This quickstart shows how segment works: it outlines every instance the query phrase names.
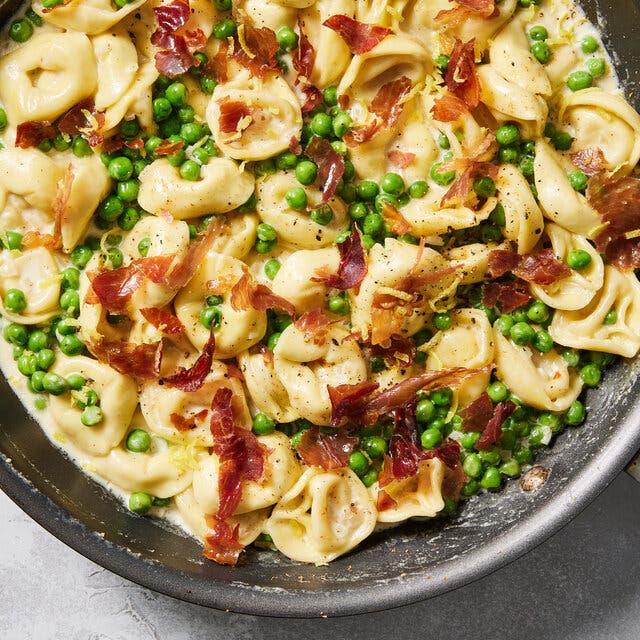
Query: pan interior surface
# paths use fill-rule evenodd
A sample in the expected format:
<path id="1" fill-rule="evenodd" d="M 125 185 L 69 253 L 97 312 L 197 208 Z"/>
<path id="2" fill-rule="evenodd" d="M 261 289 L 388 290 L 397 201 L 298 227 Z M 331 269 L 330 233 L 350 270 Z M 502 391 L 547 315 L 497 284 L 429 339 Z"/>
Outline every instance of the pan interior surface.
<path id="1" fill-rule="evenodd" d="M 499 493 L 472 497 L 454 518 L 412 523 L 373 536 L 353 552 L 325 566 L 300 565 L 269 551 L 250 549 L 237 568 L 219 566 L 201 557 L 201 544 L 163 522 L 131 514 L 120 501 L 84 474 L 50 442 L 35 421 L 31 419 L 3 379 L 0 385 L 0 486 L 30 516 L 72 548 L 110 570 L 147 587 L 190 602 L 247 614 L 294 617 L 336 616 L 361 613 L 404 605 L 448 591 L 488 574 L 533 548 L 574 517 L 613 479 L 640 446 L 640 363 L 624 361 L 609 370 L 600 389 L 588 393 L 589 420 L 583 427 L 567 429 L 549 450 L 538 453 L 535 463 L 551 470 L 546 483 L 537 491 L 525 494 L 513 480 Z M 631 102 L 639 108 L 640 98 L 634 91 L 640 78 L 640 9 L 634 0 L 607 1 L 596 0 L 584 7 L 590 19 L 600 28 Z M 17 3 L 0 2 L 0 20 L 6 21 Z"/>

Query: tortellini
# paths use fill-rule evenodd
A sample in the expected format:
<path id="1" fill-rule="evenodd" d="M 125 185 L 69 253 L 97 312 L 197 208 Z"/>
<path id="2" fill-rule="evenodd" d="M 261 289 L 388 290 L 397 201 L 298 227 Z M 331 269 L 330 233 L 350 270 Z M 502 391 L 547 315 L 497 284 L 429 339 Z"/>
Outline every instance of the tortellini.
<path id="1" fill-rule="evenodd" d="M 328 562 L 354 548 L 372 532 L 375 526 L 377 513 L 373 502 L 367 490 L 354 472 L 347 468 L 328 471 L 309 467 L 274 508 L 266 524 L 266 530 L 278 550 L 293 560 L 319 564 Z"/>
<path id="2" fill-rule="evenodd" d="M 546 353 L 540 353 L 528 346 L 518 346 L 494 328 L 496 374 L 518 398 L 527 404 L 538 409 L 560 412 L 566 410 L 581 392 L 583 383 L 577 371 L 570 369 L 565 361 L 555 348 Z"/>
<path id="3" fill-rule="evenodd" d="M 253 193 L 254 179 L 251 174 L 241 169 L 234 161 L 227 158 L 211 158 L 207 164 L 202 166 L 200 179 L 195 181 L 182 180 L 178 168 L 174 167 L 165 159 L 156 159 L 140 173 L 139 203 L 145 210 L 159 215 L 168 212 L 176 219 L 186 219 L 214 213 L 226 213 L 243 204 Z"/>
<path id="4" fill-rule="evenodd" d="M 84 426 L 81 421 L 82 410 L 74 404 L 72 392 L 57 396 L 50 396 L 51 415 L 57 428 L 79 448 L 92 456 L 105 456 L 119 444 L 127 432 L 137 404 L 136 386 L 132 379 L 115 371 L 107 365 L 84 356 L 68 357 L 60 355 L 51 370 L 63 377 L 78 373 L 85 378 L 98 396 L 103 415 L 102 422 L 93 426 Z"/>
<path id="5" fill-rule="evenodd" d="M 574 138 L 573 149 L 599 149 L 603 152 L 606 170 L 628 174 L 636 165 L 640 157 L 640 116 L 621 95 L 615 94 L 593 87 L 567 96 L 562 106 L 561 119 L 572 127 Z"/>
<path id="6" fill-rule="evenodd" d="M 292 407 L 302 416 L 319 425 L 329 425 L 331 421 L 331 405 L 327 385 L 336 386 L 343 384 L 357 384 L 364 381 L 367 376 L 366 365 L 357 342 L 348 338 L 349 332 L 335 324 L 330 327 L 324 340 L 308 340 L 302 331 L 292 324 L 283 331 L 274 350 L 274 369 L 287 392 Z"/>
<path id="7" fill-rule="evenodd" d="M 435 517 L 443 508 L 442 485 L 445 469 L 444 464 L 439 459 L 436 458 L 419 462 L 417 473 L 402 480 L 394 480 L 384 487 L 384 491 L 396 503 L 389 508 L 378 512 L 378 521 L 386 523 L 399 522 L 414 517 Z M 376 500 L 379 489 L 376 483 L 371 488 L 372 497 Z"/>
<path id="8" fill-rule="evenodd" d="M 535 146 L 534 176 L 540 207 L 545 217 L 558 224 L 569 231 L 591 238 L 601 225 L 601 221 L 599 215 L 589 204 L 584 196 L 576 191 L 571 184 L 563 167 L 559 156 L 546 142 L 539 140 Z"/>
<path id="9" fill-rule="evenodd" d="M 225 291 L 220 293 L 224 301 L 219 306 L 221 314 L 220 328 L 216 335 L 216 356 L 223 359 L 232 357 L 254 345 L 263 337 L 267 327 L 266 313 L 252 308 L 241 310 L 234 310 L 231 303 L 231 289 L 243 275 L 243 263 L 238 259 L 210 250 L 205 257 L 194 277 L 177 295 L 174 303 L 177 316 L 185 326 L 186 334 L 195 347 L 201 351 L 209 336 L 209 331 L 200 321 L 200 315 L 207 292 L 207 283 L 211 281 L 224 283 Z"/>
<path id="10" fill-rule="evenodd" d="M 60 279 L 58 266 L 55 259 L 50 251 L 42 246 L 20 252 L 0 251 L 0 293 L 3 300 L 8 289 L 19 289 L 24 295 L 26 302 L 26 307 L 20 314 L 6 308 L 4 304 L 0 303 L 0 307 L 4 316 L 11 321 L 21 324 L 35 324 L 43 322 L 53 317 L 59 312 L 58 301 L 60 294 Z"/>
<path id="11" fill-rule="evenodd" d="M 332 198 L 328 203 L 333 212 L 333 216 L 327 225 L 319 225 L 311 219 L 308 213 L 295 210 L 286 202 L 285 195 L 289 189 L 298 184 L 294 177 L 286 174 L 276 174 L 266 177 L 258 182 L 257 189 L 258 202 L 256 208 L 261 220 L 273 226 L 281 239 L 301 249 L 314 249 L 328 246 L 333 242 L 340 232 L 346 230 L 349 218 L 344 203 L 337 197 Z M 321 201 L 320 191 L 312 187 L 307 189 L 307 195 L 310 203 Z"/>
<path id="12" fill-rule="evenodd" d="M 604 265 L 602 259 L 596 250 L 585 238 L 567 231 L 558 225 L 550 223 L 546 226 L 545 231 L 552 245 L 554 254 L 565 262 L 570 251 L 579 250 L 585 251 L 592 257 L 589 265 L 583 269 L 575 270 L 568 276 L 548 285 L 531 284 L 531 290 L 535 297 L 541 300 L 554 309 L 574 310 L 581 309 L 586 306 L 602 287 L 604 279 Z"/>
<path id="13" fill-rule="evenodd" d="M 633 272 L 623 273 L 611 266 L 604 266 L 604 285 L 584 308 L 573 310 L 557 310 L 548 331 L 554 340 L 561 345 L 583 349 L 597 350 L 629 357 L 635 356 L 640 348 L 640 340 L 637 329 L 640 318 L 640 285 Z M 604 323 L 605 316 L 612 310 L 616 313 L 615 322 L 611 324 Z"/>
<path id="14" fill-rule="evenodd" d="M 281 433 L 274 433 L 269 435 L 259 436 L 258 441 L 266 450 L 262 478 L 256 481 L 244 481 L 242 487 L 242 495 L 234 515 L 238 515 L 259 510 L 277 503 L 295 483 L 302 473 L 302 468 L 292 451 L 288 437 Z M 193 474 L 193 487 L 194 497 L 205 513 L 217 513 L 219 501 L 218 487 L 219 465 L 218 455 L 201 454 L 199 462 L 199 469 Z"/>
<path id="15" fill-rule="evenodd" d="M 90 39 L 83 33 L 68 32 L 64 33 L 47 33 L 34 36 L 28 43 L 0 59 L 0 97 L 8 117 L 15 124 L 33 120 L 53 120 L 83 99 L 92 95 L 97 87 L 96 61 Z"/>
<path id="16" fill-rule="evenodd" d="M 260 160 L 268 158 L 288 149 L 291 139 L 299 139 L 302 127 L 302 116 L 298 100 L 286 82 L 281 77 L 271 76 L 263 79 L 252 77 L 247 70 L 239 72 L 231 81 L 217 85 L 207 109 L 207 121 L 220 149 L 231 158 L 243 160 Z M 230 119 L 226 112 L 229 108 L 233 110 L 240 110 L 242 114 L 233 130 L 229 132 L 225 122 Z"/>

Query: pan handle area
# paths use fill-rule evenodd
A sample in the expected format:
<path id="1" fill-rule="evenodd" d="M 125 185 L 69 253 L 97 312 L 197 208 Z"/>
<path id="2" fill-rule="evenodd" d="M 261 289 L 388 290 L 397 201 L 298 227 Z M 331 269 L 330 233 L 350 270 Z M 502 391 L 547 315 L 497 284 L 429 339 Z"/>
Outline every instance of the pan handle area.
<path id="1" fill-rule="evenodd" d="M 638 452 L 630 462 L 625 469 L 629 475 L 631 475 L 635 479 L 640 482 L 640 452 Z"/>

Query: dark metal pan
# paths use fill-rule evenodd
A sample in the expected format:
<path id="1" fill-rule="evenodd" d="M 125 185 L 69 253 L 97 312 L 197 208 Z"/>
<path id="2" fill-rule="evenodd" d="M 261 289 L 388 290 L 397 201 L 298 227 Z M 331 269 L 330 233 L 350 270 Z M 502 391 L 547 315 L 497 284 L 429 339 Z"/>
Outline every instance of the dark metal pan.
<path id="1" fill-rule="evenodd" d="M 536 462 L 551 471 L 545 484 L 536 492 L 526 493 L 512 480 L 502 492 L 473 497 L 454 518 L 410 524 L 374 536 L 349 555 L 322 567 L 295 564 L 275 553 L 250 549 L 238 568 L 223 567 L 202 559 L 199 543 L 156 520 L 133 515 L 110 494 L 78 470 L 59 450 L 52 446 L 36 423 L 29 417 L 4 380 L 0 384 L 0 487 L 30 516 L 73 549 L 123 577 L 177 598 L 211 607 L 258 615 L 302 617 L 349 615 L 399 606 L 446 592 L 484 576 L 532 549 L 576 516 L 620 472 L 640 446 L 640 362 L 625 361 L 608 371 L 601 389 L 588 392 L 589 419 L 586 425 L 562 433 L 550 450 L 540 453 Z M 640 48 L 640 2 L 636 0 L 590 0 L 585 7 L 590 18 L 601 27 L 631 101 L 639 108 Z M 0 0 L 0 23 L 14 11 L 19 2 Z"/>

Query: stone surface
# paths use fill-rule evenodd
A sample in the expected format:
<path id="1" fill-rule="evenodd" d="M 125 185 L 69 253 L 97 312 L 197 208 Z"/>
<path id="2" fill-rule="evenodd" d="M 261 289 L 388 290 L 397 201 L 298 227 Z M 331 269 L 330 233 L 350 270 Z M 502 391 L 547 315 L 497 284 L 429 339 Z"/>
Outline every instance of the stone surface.
<path id="1" fill-rule="evenodd" d="M 581 516 L 554 537 L 519 560 L 476 583 L 428 601 L 390 611 L 339 619 L 321 620 L 281 620 L 224 613 L 177 601 L 150 591 L 118 577 L 78 555 L 40 528 L 0 492 L 0 639 L 5 640 L 207 640 L 299 640 L 303 638 L 330 638 L 334 640 L 369 640 L 373 638 L 412 640 L 501 639 L 636 640 L 640 637 L 640 486 L 623 473 Z"/>

